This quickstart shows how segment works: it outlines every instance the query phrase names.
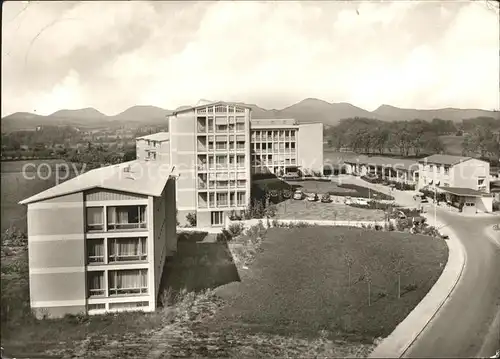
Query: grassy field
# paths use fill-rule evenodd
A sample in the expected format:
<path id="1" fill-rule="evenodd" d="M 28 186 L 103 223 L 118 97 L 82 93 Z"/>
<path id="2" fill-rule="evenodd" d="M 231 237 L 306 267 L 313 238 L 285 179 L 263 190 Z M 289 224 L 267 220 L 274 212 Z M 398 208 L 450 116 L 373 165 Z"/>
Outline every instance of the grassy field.
<path id="1" fill-rule="evenodd" d="M 438 278 L 447 260 L 447 247 L 444 241 L 425 236 L 416 236 L 404 233 L 367 231 L 362 229 L 339 227 L 310 227 L 290 229 L 276 228 L 268 231 L 263 246 L 264 251 L 256 260 L 248 271 L 243 272 L 241 282 L 227 285 L 216 292 L 229 303 L 218 312 L 210 323 L 219 330 L 241 330 L 248 333 L 265 332 L 278 335 L 313 338 L 323 336 L 332 339 L 370 345 L 375 338 L 387 336 L 401 322 L 426 294 Z M 398 300 L 397 272 L 393 265 L 401 257 L 401 295 Z M 349 284 L 349 272 L 345 258 L 346 254 L 353 259 Z M 371 279 L 370 296 L 370 305 L 368 301 L 368 279 Z"/>
<path id="2" fill-rule="evenodd" d="M 332 203 L 310 202 L 306 200 L 292 200 L 294 199 L 278 203 L 277 208 L 276 217 L 282 219 L 311 220 L 349 220 L 353 221 L 368 220 L 378 221 L 385 219 L 384 211 L 380 210 L 373 210 L 353 207 L 343 204 Z"/>
<path id="3" fill-rule="evenodd" d="M 328 193 L 332 195 L 357 197 L 366 198 L 376 198 L 380 200 L 393 200 L 394 198 L 378 191 L 354 184 L 343 184 L 335 182 L 317 181 L 289 181 L 288 183 L 294 187 L 302 190 L 307 193 L 314 192 L 319 194 Z"/>

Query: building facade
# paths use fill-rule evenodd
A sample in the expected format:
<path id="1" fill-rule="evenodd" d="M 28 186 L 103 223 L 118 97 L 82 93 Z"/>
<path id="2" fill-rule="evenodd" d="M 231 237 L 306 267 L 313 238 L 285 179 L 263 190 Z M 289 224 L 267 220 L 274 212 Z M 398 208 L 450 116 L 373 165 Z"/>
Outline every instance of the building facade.
<path id="1" fill-rule="evenodd" d="M 252 174 L 267 171 L 278 175 L 297 167 L 305 172 L 323 172 L 323 127 L 322 123 L 299 124 L 293 119 L 277 120 L 252 120 L 250 107 L 234 103 L 201 101 L 196 106 L 177 111 L 168 117 L 170 136 L 168 143 L 170 163 L 176 166 L 176 172 L 180 174 L 177 182 L 178 218 L 179 224 L 186 224 L 188 215 L 196 215 L 196 223 L 198 227 L 224 226 L 231 214 L 247 209 L 251 200 L 251 184 Z"/>
<path id="2" fill-rule="evenodd" d="M 295 171 L 299 168 L 302 172 L 309 173 L 323 173 L 323 123 L 317 123 L 299 124 L 293 119 L 256 119 L 251 121 L 251 159 L 252 173 L 261 173 L 270 172 L 278 175 L 282 175 L 290 171 Z"/>
<path id="3" fill-rule="evenodd" d="M 378 177 L 390 181 L 412 185 L 416 185 L 419 179 L 419 168 L 418 163 L 412 160 L 373 156 L 374 157 L 364 156 L 357 156 L 359 157 L 343 160 L 343 167 L 346 173 L 352 175 Z"/>
<path id="4" fill-rule="evenodd" d="M 489 194 L 490 184 L 490 166 L 488 162 L 469 157 L 445 155 L 432 155 L 419 160 L 419 170 L 420 176 L 418 186 L 419 189 L 426 187 L 436 188 L 437 187 L 449 187 L 468 188 Z"/>
<path id="5" fill-rule="evenodd" d="M 446 198 L 448 203 L 458 208 L 465 213 L 493 212 L 493 197 L 490 193 L 490 165 L 488 162 L 469 157 L 442 155 L 433 155 L 419 160 L 419 166 L 420 178 L 418 184 L 418 189 L 429 189 L 437 193 L 446 193 Z"/>
<path id="6" fill-rule="evenodd" d="M 160 132 L 153 134 L 144 136 L 136 138 L 136 158 L 139 160 L 146 160 L 159 161 L 165 163 L 170 163 L 170 144 L 169 146 L 170 137 L 168 132 Z"/>
<path id="7" fill-rule="evenodd" d="M 60 316 L 82 313 L 93 314 L 130 310 L 152 311 L 156 308 L 162 274 L 166 258 L 173 255 L 177 249 L 175 214 L 176 196 L 175 179 L 169 175 L 172 171 L 166 168 L 160 169 L 158 165 L 134 161 L 125 165 L 111 166 L 90 171 L 20 202 L 27 205 L 29 262 L 30 304 L 37 318 Z"/>
<path id="8" fill-rule="evenodd" d="M 228 103 L 218 102 L 216 103 L 205 103 L 173 113 L 169 118 L 170 140 L 170 153 L 171 163 L 175 165 L 179 174 L 177 185 L 178 207 L 178 221 L 185 224 L 188 213 L 196 215 L 197 227 L 223 226 L 233 211 L 238 212 L 247 208 L 250 202 L 251 175 L 250 156 L 250 109 L 244 106 Z"/>

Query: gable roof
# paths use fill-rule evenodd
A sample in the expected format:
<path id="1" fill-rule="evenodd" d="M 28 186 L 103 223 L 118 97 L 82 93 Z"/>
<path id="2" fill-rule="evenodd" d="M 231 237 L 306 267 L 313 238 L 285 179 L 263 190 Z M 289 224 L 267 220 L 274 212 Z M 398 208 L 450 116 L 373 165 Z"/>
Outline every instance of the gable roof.
<path id="1" fill-rule="evenodd" d="M 157 141 L 161 142 L 168 141 L 170 140 L 170 136 L 168 132 L 159 132 L 157 133 L 156 133 L 139 137 L 136 138 L 136 140 L 142 139 L 145 140 Z"/>
<path id="2" fill-rule="evenodd" d="M 472 157 L 455 156 L 451 155 L 434 154 L 430 156 L 423 158 L 418 161 L 420 163 L 425 163 L 436 164 L 447 165 L 452 166 L 465 161 L 472 159 Z"/>
<path id="3" fill-rule="evenodd" d="M 166 184 L 172 174 L 173 168 L 171 165 L 159 162 L 149 161 L 134 160 L 129 162 L 103 167 L 89 171 L 55 186 L 19 202 L 19 204 L 27 204 L 91 189 L 96 188 L 100 188 L 159 197 L 163 191 Z"/>
<path id="4" fill-rule="evenodd" d="M 225 105 L 230 105 L 232 106 L 245 108 L 251 110 L 251 107 L 237 103 L 220 101 L 215 102 L 205 103 L 198 104 L 194 106 L 181 109 L 173 112 L 172 115 L 174 116 L 180 113 L 191 111 L 195 109 L 204 107 L 208 106 Z"/>

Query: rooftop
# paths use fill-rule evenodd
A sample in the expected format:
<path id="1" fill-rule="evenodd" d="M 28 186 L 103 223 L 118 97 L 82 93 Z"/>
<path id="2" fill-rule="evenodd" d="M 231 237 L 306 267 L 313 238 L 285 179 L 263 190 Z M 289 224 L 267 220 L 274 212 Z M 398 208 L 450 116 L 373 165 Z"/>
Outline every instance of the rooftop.
<path id="1" fill-rule="evenodd" d="M 239 103 L 227 102 L 221 101 L 211 102 L 207 100 L 200 100 L 195 106 L 183 108 L 173 112 L 172 115 L 174 116 L 180 113 L 191 111 L 198 108 L 203 107 L 210 105 L 210 106 L 221 105 L 228 105 L 249 109 L 251 110 L 251 107 Z"/>
<path id="2" fill-rule="evenodd" d="M 143 136 L 142 136 L 135 139 L 140 139 L 147 140 L 163 142 L 165 141 L 169 141 L 170 137 L 169 133 L 167 132 L 160 132 L 152 134 Z"/>
<path id="3" fill-rule="evenodd" d="M 456 156 L 450 155 L 435 154 L 430 156 L 423 158 L 419 160 L 419 163 L 428 163 L 446 165 L 452 166 L 457 164 L 471 159 L 471 157 Z"/>
<path id="4" fill-rule="evenodd" d="M 168 164 L 152 161 L 133 160 L 129 162 L 103 167 L 89 171 L 19 202 L 21 204 L 27 204 L 52 198 L 79 192 L 95 188 L 100 188 L 159 197 L 172 173 L 173 167 Z"/>
<path id="5" fill-rule="evenodd" d="M 294 126 L 298 125 L 297 121 L 294 119 L 252 119 L 251 122 L 251 127 L 258 126 L 264 126 L 268 127 L 275 126 Z"/>
<path id="6" fill-rule="evenodd" d="M 409 170 L 418 170 L 418 163 L 414 160 L 402 159 L 389 157 L 360 155 L 360 156 L 349 158 L 344 160 L 344 163 L 353 164 L 359 163 L 363 165 L 382 166 L 388 167 L 396 169 Z"/>
<path id="7" fill-rule="evenodd" d="M 455 187 L 442 187 L 438 186 L 439 189 L 449 193 L 454 194 L 459 196 L 476 197 L 485 197 L 490 196 L 489 194 L 469 188 Z"/>

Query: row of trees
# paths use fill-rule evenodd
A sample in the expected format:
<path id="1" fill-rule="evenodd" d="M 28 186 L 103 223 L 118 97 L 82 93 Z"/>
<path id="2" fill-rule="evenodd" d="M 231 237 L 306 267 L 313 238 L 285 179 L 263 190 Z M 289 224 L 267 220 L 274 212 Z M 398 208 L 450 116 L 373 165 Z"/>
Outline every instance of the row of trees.
<path id="1" fill-rule="evenodd" d="M 431 121 L 419 120 L 388 122 L 375 119 L 363 118 L 351 118 L 342 120 L 338 125 L 326 129 L 325 133 L 329 146 L 338 150 L 346 148 L 356 152 L 371 154 L 397 154 L 403 156 L 419 156 L 430 153 L 440 153 L 444 151 L 444 146 L 439 136 L 452 135 L 462 136 L 463 152 L 468 155 L 477 154 L 483 157 L 497 158 L 500 154 L 500 119 L 485 117 L 465 120 L 458 125 L 448 120 L 435 119 Z"/>

